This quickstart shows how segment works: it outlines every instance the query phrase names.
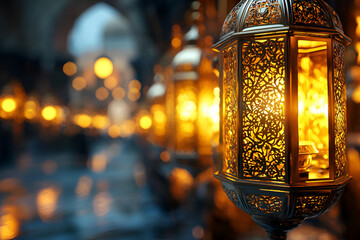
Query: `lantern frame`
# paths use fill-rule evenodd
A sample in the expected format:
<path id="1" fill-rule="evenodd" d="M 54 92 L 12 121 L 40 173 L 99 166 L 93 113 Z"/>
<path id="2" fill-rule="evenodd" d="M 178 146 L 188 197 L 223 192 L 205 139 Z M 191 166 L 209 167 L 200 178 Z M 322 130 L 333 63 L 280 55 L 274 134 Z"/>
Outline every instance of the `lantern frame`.
<path id="1" fill-rule="evenodd" d="M 345 141 L 346 123 L 346 97 L 344 67 L 345 46 L 351 42 L 344 34 L 340 20 L 333 9 L 321 0 L 241 0 L 229 14 L 225 21 L 220 40 L 214 47 L 220 54 L 219 66 L 220 80 L 220 144 L 218 154 L 219 169 L 215 176 L 222 181 L 224 190 L 233 203 L 250 214 L 257 223 L 268 231 L 271 239 L 286 239 L 285 232 L 299 225 L 305 218 L 318 216 L 336 203 L 345 185 L 351 178 L 348 174 L 348 167 L 346 163 Z M 326 42 L 326 60 L 327 112 L 329 177 L 308 179 L 299 177 L 299 113 L 298 108 L 299 40 Z M 254 143 L 250 151 L 255 160 L 246 160 L 243 149 L 249 145 L 246 141 L 249 134 L 259 134 L 244 131 L 253 123 L 244 122 L 250 111 L 245 103 L 248 93 L 258 95 L 267 93 L 268 99 L 263 99 L 265 104 L 274 103 L 268 112 L 275 119 L 268 125 L 276 126 L 265 130 L 268 135 L 258 142 L 272 140 L 263 146 L 265 150 L 257 150 L 259 146 Z M 261 132 L 269 118 L 253 114 L 266 123 L 257 127 L 257 131 Z M 273 84 L 280 96 L 277 100 L 275 91 L 266 89 L 266 84 Z M 252 79 L 252 88 L 243 86 L 248 79 Z M 265 87 L 252 93 L 257 84 Z M 244 172 L 244 162 L 251 171 Z M 256 101 L 250 104 L 262 104 Z M 224 132 L 231 134 L 225 137 Z M 273 108 L 279 111 L 273 113 Z M 258 158 L 262 151 L 263 156 Z M 277 164 L 271 163 L 277 160 Z M 271 152 L 277 146 L 279 147 Z"/>

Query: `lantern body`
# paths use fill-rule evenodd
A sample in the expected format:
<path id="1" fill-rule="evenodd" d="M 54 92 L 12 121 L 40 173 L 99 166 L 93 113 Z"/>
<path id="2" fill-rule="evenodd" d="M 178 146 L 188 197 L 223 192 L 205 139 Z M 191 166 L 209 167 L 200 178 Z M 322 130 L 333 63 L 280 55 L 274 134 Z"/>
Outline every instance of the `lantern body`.
<path id="1" fill-rule="evenodd" d="M 214 140 L 214 136 L 218 131 L 218 117 L 219 89 L 217 79 L 212 67 L 212 56 L 206 53 L 198 44 L 198 39 L 194 40 L 186 40 L 186 45 L 183 50 L 178 53 L 173 60 L 174 78 L 173 90 L 174 94 L 174 117 L 172 131 L 173 129 L 173 144 L 172 149 L 175 159 L 182 161 L 184 160 L 197 161 L 196 164 L 208 167 L 211 163 L 212 147 Z M 197 26 L 193 26 L 187 35 L 187 37 L 198 31 Z"/>
<path id="2" fill-rule="evenodd" d="M 350 40 L 344 35 L 339 18 L 334 11 L 322 0 L 242 0 L 230 13 L 224 23 L 221 40 L 216 46 L 220 53 L 221 118 L 220 149 L 218 178 L 222 180 L 225 191 L 233 202 L 251 215 L 256 222 L 271 232 L 290 229 L 300 223 L 304 218 L 317 216 L 326 210 L 338 199 L 343 186 L 349 179 L 346 162 L 346 97 L 344 63 L 345 46 Z"/>

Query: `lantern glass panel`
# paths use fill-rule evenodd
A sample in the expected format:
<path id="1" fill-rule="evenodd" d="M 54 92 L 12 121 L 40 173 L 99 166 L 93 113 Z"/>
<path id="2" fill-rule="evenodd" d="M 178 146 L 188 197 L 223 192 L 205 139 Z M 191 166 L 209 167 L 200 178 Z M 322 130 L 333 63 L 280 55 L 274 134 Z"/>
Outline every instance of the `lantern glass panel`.
<path id="1" fill-rule="evenodd" d="M 315 40 L 298 40 L 298 116 L 299 164 L 299 170 L 300 178 L 310 179 L 316 179 L 329 178 L 329 107 L 328 72 L 328 43 L 325 41 Z"/>
<path id="2" fill-rule="evenodd" d="M 196 131 L 197 109 L 197 100 L 196 81 L 192 80 L 181 80 L 176 83 L 175 89 L 175 126 L 176 130 L 175 141 L 175 150 L 180 153 L 193 153 L 196 149 Z"/>

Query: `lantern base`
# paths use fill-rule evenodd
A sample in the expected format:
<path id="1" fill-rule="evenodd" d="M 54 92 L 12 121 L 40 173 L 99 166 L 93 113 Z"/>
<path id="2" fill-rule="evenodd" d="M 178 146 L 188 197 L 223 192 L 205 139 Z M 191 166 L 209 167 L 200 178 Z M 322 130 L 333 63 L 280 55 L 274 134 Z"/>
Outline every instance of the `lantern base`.
<path id="1" fill-rule="evenodd" d="M 287 237 L 287 232 L 299 226 L 304 220 L 304 219 L 283 220 L 270 219 L 265 217 L 257 216 L 253 216 L 252 219 L 260 226 L 265 229 L 265 230 L 268 234 L 270 240 L 285 240 Z"/>

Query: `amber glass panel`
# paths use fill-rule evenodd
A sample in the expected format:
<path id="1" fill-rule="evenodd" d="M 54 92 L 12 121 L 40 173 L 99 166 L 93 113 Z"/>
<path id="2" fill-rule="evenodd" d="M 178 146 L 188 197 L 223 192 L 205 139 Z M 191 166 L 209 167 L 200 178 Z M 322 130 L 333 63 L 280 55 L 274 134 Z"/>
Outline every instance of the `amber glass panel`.
<path id="1" fill-rule="evenodd" d="M 327 42 L 320 41 L 298 40 L 298 122 L 299 144 L 299 170 L 300 178 L 310 179 L 329 178 L 329 129 L 328 106 L 328 80 L 327 57 Z"/>
<path id="2" fill-rule="evenodd" d="M 242 126 L 243 132 L 242 173 L 245 178 L 251 178 L 278 181 L 285 181 L 285 79 L 284 38 L 256 40 L 244 43 L 242 49 L 242 95 L 243 103 Z"/>
<path id="3" fill-rule="evenodd" d="M 239 100 L 238 85 L 238 49 L 237 44 L 233 44 L 223 51 L 223 63 L 224 67 L 223 78 L 223 147 L 224 145 L 223 152 L 224 157 L 223 168 L 223 172 L 230 174 L 234 176 L 238 176 L 238 167 L 239 139 L 238 127 L 239 117 L 239 113 L 238 104 Z"/>
<path id="4" fill-rule="evenodd" d="M 196 82 L 192 80 L 184 80 L 176 82 L 175 89 L 175 148 L 178 153 L 194 153 L 196 149 L 196 131 L 197 107 L 197 99 Z"/>

